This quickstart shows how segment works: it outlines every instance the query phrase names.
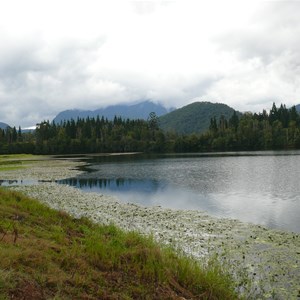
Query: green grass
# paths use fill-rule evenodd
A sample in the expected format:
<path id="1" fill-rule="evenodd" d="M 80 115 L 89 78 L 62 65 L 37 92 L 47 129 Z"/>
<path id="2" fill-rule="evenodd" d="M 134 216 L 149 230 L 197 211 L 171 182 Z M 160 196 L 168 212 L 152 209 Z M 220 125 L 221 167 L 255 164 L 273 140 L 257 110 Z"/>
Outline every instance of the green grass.
<path id="1" fill-rule="evenodd" d="M 32 162 L 38 160 L 40 160 L 42 156 L 33 155 L 29 154 L 13 154 L 11 155 L 0 155 L 0 172 L 3 171 L 8 171 L 21 169 L 26 167 L 26 163 L 29 161 Z"/>
<path id="2" fill-rule="evenodd" d="M 35 159 L 39 157 L 40 156 L 29 154 L 9 154 L 5 155 L 0 155 L 0 161 L 5 160 L 12 160 L 29 159 Z"/>
<path id="3" fill-rule="evenodd" d="M 0 171 L 4 171 L 15 170 L 19 169 L 23 167 L 21 161 L 17 161 L 3 160 L 5 161 L 0 160 Z"/>
<path id="4" fill-rule="evenodd" d="M 179 257 L 173 250 L 160 247 L 150 237 L 146 238 L 134 232 L 125 232 L 112 225 L 108 226 L 97 225 L 86 219 L 75 219 L 63 212 L 55 211 L 34 200 L 28 198 L 21 194 L 0 188 L 0 299 L 177 299 L 181 297 L 188 299 L 237 299 L 232 281 L 221 269 L 215 261 L 202 268 L 199 263 L 183 256 Z"/>

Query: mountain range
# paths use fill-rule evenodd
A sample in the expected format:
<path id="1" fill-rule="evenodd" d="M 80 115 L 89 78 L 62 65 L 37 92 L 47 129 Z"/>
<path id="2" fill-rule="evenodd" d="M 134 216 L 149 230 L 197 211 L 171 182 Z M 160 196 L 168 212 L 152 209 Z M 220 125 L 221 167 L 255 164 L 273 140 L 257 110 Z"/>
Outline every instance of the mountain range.
<path id="1" fill-rule="evenodd" d="M 94 110 L 81 110 L 75 109 L 62 111 L 55 117 L 53 121 L 58 124 L 61 122 L 73 119 L 91 117 L 89 118 L 103 117 L 111 120 L 116 116 L 125 119 L 142 119 L 147 120 L 151 112 L 154 112 L 159 118 L 159 126 L 165 131 L 175 132 L 181 134 L 201 133 L 205 131 L 209 128 L 211 118 L 215 117 L 218 120 L 222 115 L 228 120 L 233 114 L 235 110 L 227 105 L 222 103 L 200 102 L 195 102 L 178 109 L 168 109 L 160 104 L 157 104 L 150 101 L 145 101 L 140 103 L 131 105 L 114 105 Z M 0 121 L 0 128 L 4 129 L 11 126 Z M 300 103 L 295 107 L 300 114 Z M 240 117 L 243 114 L 237 111 L 237 113 Z"/>
<path id="2" fill-rule="evenodd" d="M 158 117 L 168 113 L 170 110 L 159 104 L 154 103 L 150 101 L 145 101 L 140 103 L 131 105 L 114 105 L 99 109 L 91 111 L 92 110 L 80 110 L 76 109 L 70 110 L 66 110 L 61 112 L 55 117 L 53 121 L 58 124 L 66 120 L 70 120 L 72 119 L 76 120 L 80 118 L 84 119 L 88 117 L 93 118 L 97 118 L 97 116 L 106 118 L 111 121 L 115 116 L 120 117 L 124 119 L 142 119 L 147 120 L 151 112 L 155 112 Z"/>
<path id="3" fill-rule="evenodd" d="M 211 118 L 216 117 L 217 121 L 222 115 L 226 118 L 230 118 L 235 110 L 227 105 L 221 103 L 201 102 L 196 102 L 178 109 L 168 109 L 160 104 L 157 104 L 150 101 L 146 101 L 132 105 L 114 105 L 92 111 L 90 110 L 81 110 L 75 109 L 62 111 L 55 117 L 53 121 L 58 124 L 64 121 L 81 118 L 86 119 L 84 118 L 91 117 L 89 118 L 103 117 L 112 120 L 115 116 L 124 118 L 135 119 L 143 119 L 147 120 L 151 112 L 155 112 L 156 116 L 159 117 L 159 124 L 162 129 L 166 131 L 173 131 L 181 134 L 200 133 L 206 131 L 209 127 Z"/>
<path id="4" fill-rule="evenodd" d="M 2 122 L 0 122 L 0 129 L 6 129 L 7 127 L 11 127 L 7 124 Z"/>

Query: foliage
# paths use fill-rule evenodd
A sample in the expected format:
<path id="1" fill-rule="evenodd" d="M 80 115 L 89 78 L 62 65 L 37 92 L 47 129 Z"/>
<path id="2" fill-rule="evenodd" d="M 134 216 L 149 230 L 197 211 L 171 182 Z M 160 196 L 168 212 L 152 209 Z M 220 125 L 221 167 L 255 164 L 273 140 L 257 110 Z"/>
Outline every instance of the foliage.
<path id="1" fill-rule="evenodd" d="M 246 113 L 242 115 L 232 109 L 230 115 L 213 115 L 208 122 L 206 131 L 202 133 L 178 134 L 174 130 L 166 131 L 162 130 L 164 118 L 157 118 L 155 114 L 150 114 L 148 121 L 123 119 L 115 117 L 112 121 L 100 117 L 66 121 L 60 124 L 50 123 L 46 121 L 39 123 L 34 133 L 21 134 L 12 129 L 0 130 L 0 154 L 13 153 L 54 154 L 125 152 L 186 152 L 221 151 L 237 151 L 293 149 L 300 149 L 300 117 L 295 107 L 288 109 L 282 104 L 278 109 L 274 103 L 269 113 L 264 111 L 258 114 Z M 182 115 L 185 119 L 175 118 L 179 110 L 172 112 L 175 122 L 182 123 L 189 132 L 194 128 L 196 132 L 202 119 L 207 119 L 207 116 L 199 115 L 197 120 L 191 117 L 199 104 L 195 103 L 186 107 Z M 199 103 L 211 107 L 212 103 Z"/>
<path id="2" fill-rule="evenodd" d="M 268 115 L 266 111 L 258 114 L 246 113 L 239 118 L 235 114 L 228 120 L 221 117 L 218 122 L 214 119 L 211 120 L 210 130 L 202 136 L 203 141 L 202 147 L 206 144 L 208 149 L 213 151 L 220 150 L 251 150 L 264 150 L 295 149 L 300 149 L 300 117 L 295 107 L 288 109 L 283 104 L 278 109 L 274 103 Z"/>
<path id="3" fill-rule="evenodd" d="M 195 299 L 237 299 L 231 280 L 220 268 L 216 263 L 201 267 L 198 263 L 185 257 L 178 257 L 172 250 L 158 247 L 152 238 L 145 238 L 134 232 L 124 232 L 112 225 L 108 226 L 102 226 L 94 224 L 86 219 L 75 219 L 62 212 L 55 211 L 41 204 L 18 193 L 9 191 L 2 188 L 0 192 L 0 299 L 7 299 L 178 299 L 182 298 Z"/>
<path id="4" fill-rule="evenodd" d="M 73 120 L 67 121 L 61 124 L 49 123 L 49 121 L 44 121 L 38 124 L 34 134 L 30 133 L 21 135 L 20 139 L 9 140 L 9 135 L 5 134 L 2 139 L 0 137 L 0 153 L 21 153 L 44 154 L 86 153 L 103 152 L 147 152 L 164 151 L 164 135 L 157 125 L 157 116 L 151 115 L 148 122 L 144 120 L 125 120 L 115 117 L 112 121 L 102 118 L 97 117 L 96 119 L 92 118 Z"/>

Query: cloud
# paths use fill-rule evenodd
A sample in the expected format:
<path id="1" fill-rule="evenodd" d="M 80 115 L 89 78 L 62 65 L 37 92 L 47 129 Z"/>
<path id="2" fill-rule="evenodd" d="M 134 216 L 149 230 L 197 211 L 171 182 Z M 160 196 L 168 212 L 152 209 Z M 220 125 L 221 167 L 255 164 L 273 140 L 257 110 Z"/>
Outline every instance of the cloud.
<path id="1" fill-rule="evenodd" d="M 299 87 L 300 63 L 300 44 L 299 40 L 300 34 L 300 27 L 299 16 L 300 2 L 293 1 L 280 1 L 278 2 L 264 2 L 242 27 L 233 28 L 214 37 L 214 41 L 218 47 L 218 51 L 225 53 L 231 57 L 231 68 L 225 71 L 224 78 L 214 83 L 208 92 L 206 96 L 211 98 L 218 97 L 226 102 L 243 110 L 253 110 L 257 111 L 266 108 L 270 108 L 273 101 L 277 102 L 283 102 L 289 105 L 300 103 L 299 95 L 300 91 Z"/>
<path id="2" fill-rule="evenodd" d="M 32 110 L 49 111 L 54 112 L 61 108 L 76 105 L 76 101 L 83 101 L 84 98 L 94 96 L 96 86 L 90 87 L 91 77 L 87 69 L 95 58 L 95 53 L 100 46 L 105 42 L 101 39 L 87 42 L 66 41 L 60 45 L 56 45 L 53 49 L 37 38 L 34 43 L 27 42 L 18 46 L 6 54 L 5 60 L 0 64 L 1 102 L 8 107 L 13 108 L 12 103 L 17 108 L 19 104 L 23 103 L 30 107 L 33 102 Z M 38 98 L 42 104 L 37 107 L 36 104 Z M 102 87 L 109 85 L 104 83 Z"/>
<path id="3" fill-rule="evenodd" d="M 294 52 L 299 52 L 300 48 L 299 40 L 300 28 L 299 16 L 300 2 L 296 1 L 281 1 L 277 2 L 265 2 L 255 15 L 250 18 L 248 23 L 243 26 L 230 30 L 230 32 L 222 33 L 216 41 L 219 45 L 220 49 L 225 49 L 237 52 L 242 59 L 250 59 L 254 57 L 258 57 L 267 63 L 273 60 L 273 58 L 287 51 Z"/>
<path id="4" fill-rule="evenodd" d="M 45 119 L 52 119 L 60 110 L 76 108 L 94 109 L 112 104 L 150 99 L 167 105 L 180 107 L 196 100 L 224 102 L 238 109 L 256 111 L 270 107 L 273 101 L 281 101 L 291 105 L 299 103 L 300 40 L 299 2 L 285 1 L 173 1 L 109 1 L 83 0 L 65 1 L 10 0 L 4 3 L 0 15 L 0 120 L 13 125 L 29 126 Z"/>
<path id="5" fill-rule="evenodd" d="M 295 59 L 298 59 L 298 55 L 293 54 L 289 52 L 285 52 L 273 59 L 270 63 L 266 63 L 258 58 L 248 60 L 248 65 L 244 62 L 235 70 L 220 80 L 214 83 L 208 91 L 206 96 L 212 99 L 216 98 L 221 99 L 225 99 L 227 103 L 241 110 L 252 111 L 259 111 L 270 108 L 273 102 L 280 103 L 285 103 L 290 106 L 299 102 L 300 86 L 300 68 L 295 65 Z"/>

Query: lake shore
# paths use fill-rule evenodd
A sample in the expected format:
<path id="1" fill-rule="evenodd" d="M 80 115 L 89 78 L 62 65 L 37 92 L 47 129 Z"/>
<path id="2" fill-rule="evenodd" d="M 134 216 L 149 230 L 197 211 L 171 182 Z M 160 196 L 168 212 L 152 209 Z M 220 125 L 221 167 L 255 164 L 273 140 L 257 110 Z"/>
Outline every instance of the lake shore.
<path id="1" fill-rule="evenodd" d="M 138 205 L 122 203 L 113 197 L 94 193 L 85 193 L 72 187 L 56 184 L 55 180 L 76 176 L 82 172 L 77 168 L 85 164 L 72 160 L 51 159 L 32 162 L 28 161 L 24 164 L 24 168 L 6 171 L 2 171 L 0 180 L 27 179 L 45 181 L 34 185 L 24 185 L 12 187 L 56 209 L 65 211 L 76 217 L 85 216 L 97 223 L 104 224 L 112 223 L 126 230 L 135 230 L 146 235 L 152 234 L 158 242 L 170 245 L 179 251 L 183 251 L 187 255 L 202 259 L 210 255 L 218 255 L 221 261 L 231 270 L 240 286 L 240 291 L 254 298 L 271 299 L 275 296 L 280 299 L 297 299 L 299 295 L 300 269 L 300 238 L 298 234 L 289 232 L 270 230 L 258 225 L 243 223 L 236 220 L 214 218 L 203 212 L 191 210 L 190 211 L 165 209 L 161 207 L 143 207 Z"/>

